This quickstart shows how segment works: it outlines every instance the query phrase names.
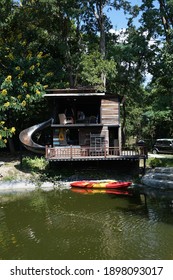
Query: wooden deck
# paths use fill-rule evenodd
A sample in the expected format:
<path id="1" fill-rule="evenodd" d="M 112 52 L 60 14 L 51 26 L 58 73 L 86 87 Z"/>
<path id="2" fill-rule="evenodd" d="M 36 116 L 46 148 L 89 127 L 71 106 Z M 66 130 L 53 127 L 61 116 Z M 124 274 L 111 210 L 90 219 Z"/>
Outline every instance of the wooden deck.
<path id="1" fill-rule="evenodd" d="M 88 146 L 61 146 L 59 147 L 46 147 L 46 159 L 49 161 L 88 161 L 109 160 L 138 160 L 146 157 L 146 155 L 140 153 L 140 155 L 138 150 L 124 150 L 120 152 L 119 148 L 113 147 L 108 148 L 106 147 L 99 149 L 92 148 Z"/>

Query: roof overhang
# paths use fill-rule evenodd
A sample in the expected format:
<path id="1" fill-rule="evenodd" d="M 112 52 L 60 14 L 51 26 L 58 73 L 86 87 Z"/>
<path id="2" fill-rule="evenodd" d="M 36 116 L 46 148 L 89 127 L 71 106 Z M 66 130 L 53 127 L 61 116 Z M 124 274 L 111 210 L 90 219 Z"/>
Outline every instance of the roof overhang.
<path id="1" fill-rule="evenodd" d="M 104 96 L 105 94 L 105 92 L 98 92 L 93 90 L 95 89 L 87 88 L 73 88 L 75 89 L 70 88 L 68 89 L 51 89 L 45 90 L 48 92 L 43 96 L 52 97 L 74 97 L 91 96 Z"/>
<path id="2" fill-rule="evenodd" d="M 57 97 L 76 97 L 81 96 L 79 97 L 84 96 L 103 96 L 106 94 L 104 93 L 63 93 L 59 94 L 55 93 L 48 93 L 50 94 L 46 94 L 43 96 L 52 97 L 50 96 Z"/>

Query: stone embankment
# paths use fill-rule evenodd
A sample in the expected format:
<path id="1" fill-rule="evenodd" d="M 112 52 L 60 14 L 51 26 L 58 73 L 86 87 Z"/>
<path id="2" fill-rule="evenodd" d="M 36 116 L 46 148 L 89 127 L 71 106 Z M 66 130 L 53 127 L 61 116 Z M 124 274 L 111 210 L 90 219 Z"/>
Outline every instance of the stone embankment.
<path id="1" fill-rule="evenodd" d="M 173 168 L 169 167 L 157 167 L 157 168 L 150 170 L 143 176 L 142 181 L 143 184 L 149 187 L 153 187 L 163 189 L 172 189 L 173 191 Z"/>

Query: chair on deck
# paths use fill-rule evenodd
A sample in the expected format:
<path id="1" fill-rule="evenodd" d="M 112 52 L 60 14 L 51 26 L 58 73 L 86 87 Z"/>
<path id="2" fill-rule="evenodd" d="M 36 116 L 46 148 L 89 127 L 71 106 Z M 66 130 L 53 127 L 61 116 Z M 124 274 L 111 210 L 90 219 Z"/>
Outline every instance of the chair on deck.
<path id="1" fill-rule="evenodd" d="M 61 113 L 63 114 L 58 114 L 59 118 L 60 124 L 65 124 L 63 125 L 69 124 L 73 124 L 74 122 L 72 117 L 68 117 L 68 119 L 65 114 Z"/>

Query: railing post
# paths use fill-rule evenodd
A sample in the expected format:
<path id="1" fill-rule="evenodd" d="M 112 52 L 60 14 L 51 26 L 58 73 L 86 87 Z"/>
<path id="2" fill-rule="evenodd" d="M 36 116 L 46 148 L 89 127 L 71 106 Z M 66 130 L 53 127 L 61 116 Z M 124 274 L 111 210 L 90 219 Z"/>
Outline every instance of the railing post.
<path id="1" fill-rule="evenodd" d="M 48 146 L 46 144 L 45 151 L 45 156 L 47 160 L 48 154 Z"/>
<path id="2" fill-rule="evenodd" d="M 106 143 L 104 143 L 104 156 L 106 159 Z"/>
<path id="3" fill-rule="evenodd" d="M 72 145 L 70 145 L 70 154 L 71 160 L 73 158 L 72 151 Z"/>

